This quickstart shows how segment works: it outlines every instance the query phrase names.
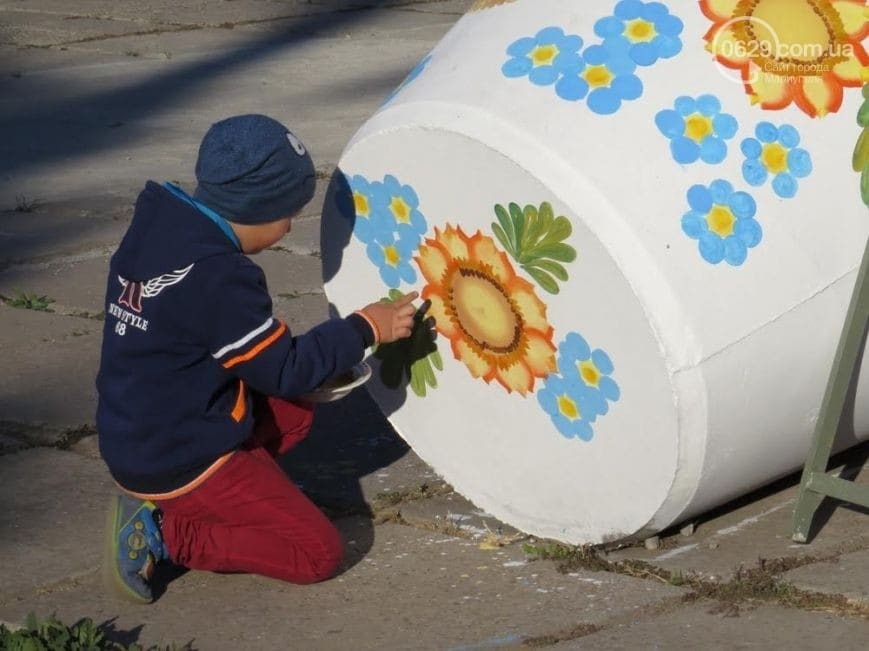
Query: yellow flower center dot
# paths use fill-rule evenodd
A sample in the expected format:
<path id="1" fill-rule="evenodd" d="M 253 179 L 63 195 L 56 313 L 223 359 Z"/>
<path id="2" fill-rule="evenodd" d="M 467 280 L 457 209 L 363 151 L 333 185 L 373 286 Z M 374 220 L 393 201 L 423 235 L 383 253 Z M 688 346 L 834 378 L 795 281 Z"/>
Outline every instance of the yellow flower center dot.
<path id="1" fill-rule="evenodd" d="M 736 219 L 732 212 L 728 207 L 716 204 L 706 217 L 709 230 L 724 238 L 729 236 L 733 233 Z"/>
<path id="2" fill-rule="evenodd" d="M 559 396 L 557 400 L 558 408 L 561 414 L 571 421 L 576 420 L 581 417 L 580 411 L 575 401 L 568 396 L 564 394 Z"/>
<path id="3" fill-rule="evenodd" d="M 581 376 L 586 383 L 590 386 L 596 387 L 598 386 L 601 374 L 594 363 L 590 359 L 581 362 L 577 365 Z"/>
<path id="4" fill-rule="evenodd" d="M 530 54 L 534 67 L 551 64 L 559 53 L 558 47 L 552 44 L 547 45 L 539 45 L 535 47 Z"/>
<path id="5" fill-rule="evenodd" d="M 694 113 L 686 118 L 684 135 L 699 144 L 708 136 L 714 132 L 712 119 L 699 113 Z"/>
<path id="6" fill-rule="evenodd" d="M 629 40 L 635 43 L 640 42 L 651 42 L 658 34 L 653 23 L 640 18 L 629 21 L 626 25 L 624 34 Z"/>
<path id="7" fill-rule="evenodd" d="M 387 263 L 393 267 L 397 266 L 400 260 L 400 255 L 397 249 L 394 245 L 388 245 L 383 248 L 384 256 Z"/>
<path id="8" fill-rule="evenodd" d="M 354 191 L 353 196 L 354 204 L 357 215 L 368 217 L 370 213 L 370 206 L 367 196 L 357 191 Z"/>
<path id="9" fill-rule="evenodd" d="M 497 281 L 479 270 L 460 268 L 453 278 L 451 289 L 451 301 L 461 329 L 482 348 L 502 353 L 511 352 L 517 344 L 522 330 L 522 320 L 507 296 L 505 291 Z"/>
<path id="10" fill-rule="evenodd" d="M 757 48 L 752 44 L 750 52 L 758 51 L 775 60 L 795 63 L 800 62 L 822 61 L 831 54 L 842 54 L 834 51 L 837 44 L 837 27 L 841 28 L 841 20 L 830 1 L 800 0 L 754 0 L 745 7 L 749 10 L 744 26 L 754 43 L 765 47 Z"/>
<path id="11" fill-rule="evenodd" d="M 612 73 L 606 65 L 595 65 L 586 68 L 582 75 L 591 88 L 608 87 L 610 86 L 614 77 Z"/>
<path id="12" fill-rule="evenodd" d="M 778 143 L 771 143 L 764 146 L 762 154 L 762 160 L 769 171 L 775 174 L 779 174 L 788 170 L 788 150 Z"/>
<path id="13" fill-rule="evenodd" d="M 390 205 L 390 209 L 396 220 L 401 223 L 409 223 L 410 220 L 411 208 L 402 197 L 397 196 L 392 198 Z"/>

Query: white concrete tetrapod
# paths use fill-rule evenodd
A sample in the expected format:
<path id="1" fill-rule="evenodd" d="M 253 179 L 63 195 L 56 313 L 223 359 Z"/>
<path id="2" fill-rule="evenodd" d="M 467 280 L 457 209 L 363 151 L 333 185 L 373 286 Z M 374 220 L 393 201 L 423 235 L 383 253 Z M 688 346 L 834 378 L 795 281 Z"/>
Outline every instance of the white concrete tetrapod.
<path id="1" fill-rule="evenodd" d="M 800 468 L 806 453 L 869 225 L 851 163 L 867 55 L 861 44 L 868 32 L 863 0 L 722 0 L 647 2 L 639 0 L 494 0 L 477 2 L 355 135 L 343 153 L 323 211 L 325 292 L 338 313 L 347 314 L 370 299 L 418 289 L 430 302 L 439 337 L 432 344 L 421 326 L 412 340 L 379 348 L 371 359 L 375 374 L 367 386 L 398 432 L 424 460 L 477 506 L 523 531 L 572 543 L 595 543 L 653 534 Z M 869 389 L 861 379 L 838 447 L 847 447 L 869 436 Z"/>

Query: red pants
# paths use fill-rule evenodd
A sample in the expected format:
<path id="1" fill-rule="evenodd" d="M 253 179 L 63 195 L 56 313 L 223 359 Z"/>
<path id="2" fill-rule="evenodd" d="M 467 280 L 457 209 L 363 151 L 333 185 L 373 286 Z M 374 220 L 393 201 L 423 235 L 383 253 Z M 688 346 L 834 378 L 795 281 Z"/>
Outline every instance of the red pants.
<path id="1" fill-rule="evenodd" d="M 286 451 L 306 436 L 312 421 L 312 407 L 269 398 L 258 399 L 255 412 L 256 430 L 243 449 L 237 450 L 218 471 L 189 493 L 157 503 L 164 515 L 162 529 L 165 542 L 175 563 L 193 569 L 226 572 L 254 573 L 295 583 L 312 583 L 331 577 L 337 569 L 342 557 L 342 543 L 339 533 L 331 523 L 285 474 L 274 460 L 276 456 Z"/>

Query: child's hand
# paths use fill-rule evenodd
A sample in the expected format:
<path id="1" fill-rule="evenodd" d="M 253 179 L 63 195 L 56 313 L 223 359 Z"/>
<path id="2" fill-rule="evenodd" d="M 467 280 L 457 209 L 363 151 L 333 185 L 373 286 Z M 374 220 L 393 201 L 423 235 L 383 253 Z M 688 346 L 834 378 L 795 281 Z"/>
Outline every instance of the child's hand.
<path id="1" fill-rule="evenodd" d="M 392 302 L 382 301 L 370 304 L 361 310 L 376 327 L 375 337 L 378 343 L 389 343 L 410 336 L 414 323 L 413 319 L 416 309 L 411 302 L 420 296 L 415 290 Z"/>

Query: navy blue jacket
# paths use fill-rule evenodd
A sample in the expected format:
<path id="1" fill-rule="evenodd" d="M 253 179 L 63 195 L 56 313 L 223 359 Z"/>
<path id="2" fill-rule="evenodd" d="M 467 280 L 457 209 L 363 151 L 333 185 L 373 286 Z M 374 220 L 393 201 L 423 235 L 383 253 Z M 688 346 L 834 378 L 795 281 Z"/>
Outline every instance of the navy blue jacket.
<path id="1" fill-rule="evenodd" d="M 226 453 L 239 447 L 252 432 L 251 391 L 291 399 L 358 364 L 374 337 L 369 325 L 358 315 L 327 321 L 296 337 L 272 313 L 272 304 L 262 269 L 241 252 L 220 228 L 193 205 L 150 180 L 138 198 L 132 222 L 110 263 L 106 299 L 106 314 L 97 386 L 99 397 L 97 416 L 100 451 L 118 485 L 137 493 L 162 494 L 184 487 Z"/>

